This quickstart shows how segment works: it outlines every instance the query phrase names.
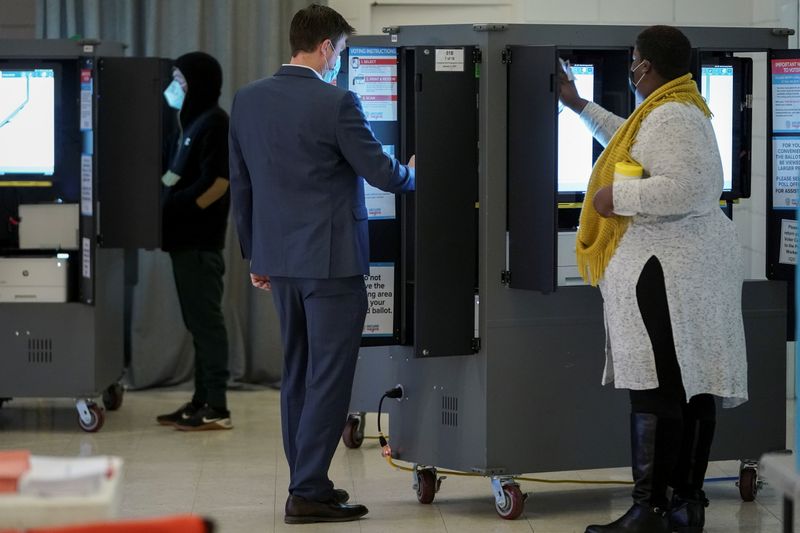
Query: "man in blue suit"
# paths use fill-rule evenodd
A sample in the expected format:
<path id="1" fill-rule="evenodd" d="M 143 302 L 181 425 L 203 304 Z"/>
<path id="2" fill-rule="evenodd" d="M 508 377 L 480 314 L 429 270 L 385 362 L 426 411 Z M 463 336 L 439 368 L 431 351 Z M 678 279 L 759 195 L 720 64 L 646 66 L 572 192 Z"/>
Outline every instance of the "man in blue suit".
<path id="1" fill-rule="evenodd" d="M 363 179 L 383 190 L 396 193 L 415 190 L 414 158 L 405 166 L 385 154 L 372 132 L 356 94 L 330 84 L 338 72 L 340 55 L 354 30 L 340 14 L 326 6 L 312 5 L 295 14 L 289 31 L 293 58 L 272 77 L 251 83 L 238 91 L 232 105 L 230 128 L 230 177 L 235 220 L 244 257 L 251 260 L 251 281 L 255 287 L 272 291 L 281 326 L 284 360 L 281 399 L 283 441 L 291 476 L 285 515 L 286 524 L 356 520 L 368 512 L 364 505 L 347 505 L 347 492 L 334 488 L 327 472 L 345 424 L 367 305 L 364 277 L 369 271 L 368 213 L 365 204 Z"/>

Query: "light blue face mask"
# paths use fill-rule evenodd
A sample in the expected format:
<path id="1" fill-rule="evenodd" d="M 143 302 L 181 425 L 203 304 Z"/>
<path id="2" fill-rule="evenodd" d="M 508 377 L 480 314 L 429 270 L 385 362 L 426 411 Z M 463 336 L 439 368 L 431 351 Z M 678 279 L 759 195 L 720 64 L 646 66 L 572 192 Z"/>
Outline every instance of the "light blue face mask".
<path id="1" fill-rule="evenodd" d="M 183 105 L 185 97 L 185 94 L 181 86 L 177 81 L 173 80 L 165 90 L 163 94 L 169 106 L 177 110 L 181 109 Z"/>
<path id="2" fill-rule="evenodd" d="M 341 64 L 341 55 L 338 55 L 335 63 L 332 69 L 327 71 L 323 75 L 323 80 L 327 83 L 332 83 L 337 77 L 340 70 Z"/>

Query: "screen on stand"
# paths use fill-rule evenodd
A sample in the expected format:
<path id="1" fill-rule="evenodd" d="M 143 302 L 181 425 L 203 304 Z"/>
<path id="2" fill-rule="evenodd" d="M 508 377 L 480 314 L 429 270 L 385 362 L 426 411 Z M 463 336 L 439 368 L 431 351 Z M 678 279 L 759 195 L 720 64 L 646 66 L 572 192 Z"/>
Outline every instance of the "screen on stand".
<path id="1" fill-rule="evenodd" d="M 724 181 L 723 190 L 732 190 L 733 135 L 734 68 L 730 66 L 704 65 L 702 69 L 701 82 L 701 93 L 713 114 L 712 121 L 722 162 Z"/>
<path id="2" fill-rule="evenodd" d="M 559 104 L 558 131 L 558 192 L 586 192 L 593 165 L 593 137 L 588 129 L 582 122 L 577 114 Z M 590 64 L 573 64 L 571 68 L 579 95 L 590 102 L 594 100 L 594 89 L 595 67 Z"/>
<path id="3" fill-rule="evenodd" d="M 14 174 L 53 175 L 55 165 L 55 74 L 53 69 L 33 69 L 29 70 L 0 70 L 0 175 Z"/>

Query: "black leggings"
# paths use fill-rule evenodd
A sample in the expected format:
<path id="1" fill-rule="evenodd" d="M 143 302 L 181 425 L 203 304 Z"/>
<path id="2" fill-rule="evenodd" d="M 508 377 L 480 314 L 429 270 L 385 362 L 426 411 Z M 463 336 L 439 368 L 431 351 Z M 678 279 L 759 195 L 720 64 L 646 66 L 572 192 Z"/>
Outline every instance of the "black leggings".
<path id="1" fill-rule="evenodd" d="M 715 400 L 711 394 L 702 394 L 694 396 L 687 404 L 685 392 L 675 350 L 663 272 L 660 262 L 654 255 L 648 261 L 644 267 L 637 284 L 636 291 L 639 308 L 653 347 L 656 368 L 659 385 L 657 389 L 641 390 L 629 390 L 633 413 L 648 413 L 667 418 L 683 418 L 687 408 L 691 413 L 692 418 L 700 420 L 714 420 L 716 412 Z"/>

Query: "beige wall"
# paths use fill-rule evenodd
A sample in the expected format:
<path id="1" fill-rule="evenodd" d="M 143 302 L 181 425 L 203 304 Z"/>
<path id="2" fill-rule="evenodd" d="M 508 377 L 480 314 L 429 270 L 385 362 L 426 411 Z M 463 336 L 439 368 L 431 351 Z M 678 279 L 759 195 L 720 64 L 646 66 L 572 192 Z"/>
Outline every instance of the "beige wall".
<path id="1" fill-rule="evenodd" d="M 0 39 L 15 38 L 35 38 L 35 30 L 36 2 L 33 0 L 0 0 Z"/>
<path id="2" fill-rule="evenodd" d="M 680 25 L 745 26 L 772 26 L 777 25 L 797 27 L 798 0 L 435 0 L 329 0 L 329 5 L 340 12 L 363 34 L 380 33 L 381 26 L 392 25 L 491 22 L 530 23 L 631 24 L 647 25 L 659 23 Z"/>

